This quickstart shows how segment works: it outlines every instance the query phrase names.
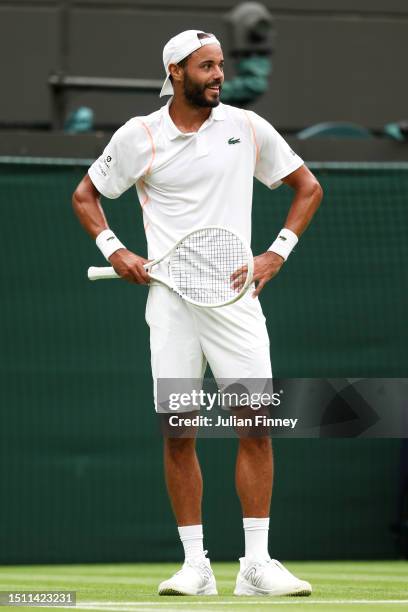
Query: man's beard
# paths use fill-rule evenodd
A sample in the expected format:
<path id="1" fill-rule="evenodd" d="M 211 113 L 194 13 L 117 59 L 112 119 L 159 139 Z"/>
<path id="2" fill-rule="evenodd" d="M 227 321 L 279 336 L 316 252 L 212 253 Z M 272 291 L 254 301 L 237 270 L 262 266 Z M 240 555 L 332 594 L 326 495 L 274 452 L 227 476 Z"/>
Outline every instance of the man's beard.
<path id="1" fill-rule="evenodd" d="M 219 97 L 213 100 L 206 99 L 204 91 L 209 87 L 216 85 L 220 87 L 220 93 L 221 91 L 221 83 L 215 82 L 210 83 L 205 85 L 198 84 L 189 78 L 187 74 L 185 74 L 184 83 L 184 95 L 187 101 L 193 106 L 212 108 L 218 106 L 220 102 Z"/>

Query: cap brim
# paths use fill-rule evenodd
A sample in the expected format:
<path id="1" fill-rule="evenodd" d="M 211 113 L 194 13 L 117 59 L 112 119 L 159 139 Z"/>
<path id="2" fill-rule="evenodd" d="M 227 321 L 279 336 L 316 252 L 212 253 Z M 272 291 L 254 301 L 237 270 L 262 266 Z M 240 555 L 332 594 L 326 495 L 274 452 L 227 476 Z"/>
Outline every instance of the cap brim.
<path id="1" fill-rule="evenodd" d="M 168 75 L 164 82 L 162 88 L 160 92 L 159 97 L 162 97 L 166 95 L 173 95 L 174 93 L 173 87 L 169 77 Z"/>

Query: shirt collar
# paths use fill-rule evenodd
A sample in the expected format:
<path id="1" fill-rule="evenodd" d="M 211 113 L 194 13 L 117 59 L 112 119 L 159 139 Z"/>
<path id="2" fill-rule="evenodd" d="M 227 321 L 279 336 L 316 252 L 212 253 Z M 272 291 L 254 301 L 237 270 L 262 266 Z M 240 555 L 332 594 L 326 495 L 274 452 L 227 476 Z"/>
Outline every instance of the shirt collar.
<path id="1" fill-rule="evenodd" d="M 166 105 L 162 107 L 162 112 L 164 119 L 164 124 L 166 133 L 169 139 L 172 140 L 176 139 L 178 137 L 184 137 L 187 135 L 180 131 L 174 123 L 169 114 L 169 109 L 171 102 L 173 98 L 171 97 L 168 101 Z M 212 123 L 213 120 L 217 121 L 225 119 L 225 113 L 224 106 L 221 102 L 218 106 L 213 108 L 209 117 L 205 123 L 208 124 Z"/>

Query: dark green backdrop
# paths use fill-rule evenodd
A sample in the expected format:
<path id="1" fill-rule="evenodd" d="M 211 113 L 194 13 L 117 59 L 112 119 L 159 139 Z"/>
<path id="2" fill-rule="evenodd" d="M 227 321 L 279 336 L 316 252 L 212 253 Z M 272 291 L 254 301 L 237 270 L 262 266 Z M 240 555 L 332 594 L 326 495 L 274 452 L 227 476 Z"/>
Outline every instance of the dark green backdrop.
<path id="1" fill-rule="evenodd" d="M 70 195 L 86 169 L 80 165 L 0 164 L 0 200 L 2 224 L 2 257 L 0 419 L 0 563 L 174 560 L 182 557 L 162 478 L 161 445 L 153 411 L 147 326 L 144 321 L 145 289 L 118 282 L 88 283 L 85 272 L 89 264 L 103 265 L 102 257 L 73 217 Z M 407 370 L 407 215 L 408 167 L 366 166 L 331 167 L 315 170 L 325 190 L 325 200 L 317 217 L 278 277 L 263 291 L 262 300 L 270 331 L 274 372 L 278 377 L 404 377 Z M 270 535 L 271 553 L 278 558 L 364 558 L 389 557 L 395 554 L 387 527 L 393 515 L 399 440 L 330 440 L 276 440 L 276 478 Z M 243 553 L 241 518 L 232 480 L 236 440 L 199 440 L 199 449 L 205 477 L 205 512 L 206 544 L 213 559 L 232 559 Z M 255 185 L 253 251 L 264 251 L 282 225 L 291 195 L 285 186 L 272 193 L 259 184 Z M 146 253 L 136 192 L 130 191 L 117 201 L 104 201 L 111 225 L 129 248 Z"/>

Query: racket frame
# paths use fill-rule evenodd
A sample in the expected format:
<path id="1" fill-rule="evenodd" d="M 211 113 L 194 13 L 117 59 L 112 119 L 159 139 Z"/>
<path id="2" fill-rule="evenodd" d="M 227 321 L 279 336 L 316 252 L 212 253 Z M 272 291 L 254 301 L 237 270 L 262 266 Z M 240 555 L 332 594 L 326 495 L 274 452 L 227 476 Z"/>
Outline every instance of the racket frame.
<path id="1" fill-rule="evenodd" d="M 145 269 L 148 272 L 151 279 L 165 285 L 187 302 L 196 306 L 204 308 L 217 308 L 232 304 L 238 300 L 245 294 L 253 280 L 254 263 L 251 248 L 245 239 L 235 231 L 218 225 L 211 225 L 207 226 L 194 228 L 177 241 L 170 249 L 161 256 L 143 265 Z M 169 259 L 168 270 L 171 282 L 165 277 L 151 272 L 151 269 L 166 259 L 176 250 L 179 245 L 192 235 L 203 230 L 219 230 L 226 231 L 234 235 L 240 240 L 247 256 L 247 274 L 244 285 L 231 299 L 216 303 L 204 304 L 189 297 L 179 290 L 173 278 Z M 92 281 L 96 280 L 121 278 L 112 267 L 99 267 L 91 266 L 88 270 L 88 279 Z"/>

